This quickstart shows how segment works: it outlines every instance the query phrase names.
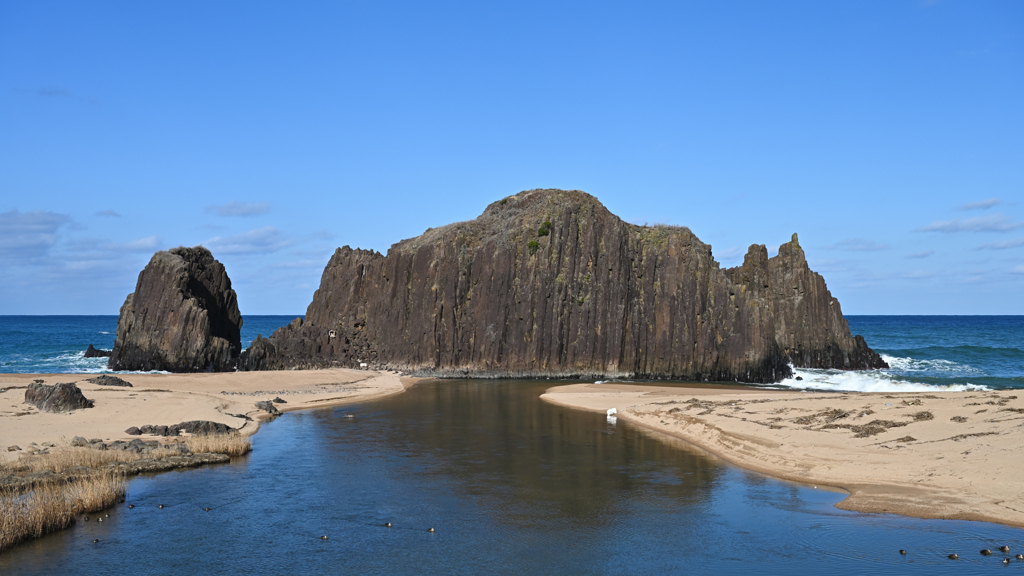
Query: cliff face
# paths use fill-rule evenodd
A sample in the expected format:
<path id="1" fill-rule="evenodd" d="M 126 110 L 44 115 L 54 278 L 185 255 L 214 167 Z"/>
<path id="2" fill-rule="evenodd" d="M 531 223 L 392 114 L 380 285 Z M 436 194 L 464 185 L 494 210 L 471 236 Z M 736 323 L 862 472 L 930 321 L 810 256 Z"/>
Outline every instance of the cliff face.
<path id="1" fill-rule="evenodd" d="M 617 218 L 594 198 L 580 191 L 532 190 L 492 203 L 477 220 L 449 225 L 394 245 L 387 255 L 342 247 L 331 258 L 305 317 L 254 343 L 241 359 L 241 369 L 371 365 L 433 375 L 631 377 L 758 382 L 774 382 L 790 374 L 789 366 L 865 369 L 885 366 L 880 357 L 851 335 L 837 302 L 829 293 L 822 278 L 808 268 L 796 237 L 769 260 L 764 246 L 752 246 L 742 267 L 722 271 L 709 249 L 686 228 L 633 226 Z"/>
<path id="2" fill-rule="evenodd" d="M 165 370 L 173 372 L 218 371 L 234 369 L 241 348 L 240 335 L 242 319 L 238 309 L 236 296 L 223 265 L 203 246 L 191 248 L 182 247 L 156 253 L 139 276 L 135 292 L 128 295 L 120 312 L 115 343 L 108 366 L 114 370 Z"/>

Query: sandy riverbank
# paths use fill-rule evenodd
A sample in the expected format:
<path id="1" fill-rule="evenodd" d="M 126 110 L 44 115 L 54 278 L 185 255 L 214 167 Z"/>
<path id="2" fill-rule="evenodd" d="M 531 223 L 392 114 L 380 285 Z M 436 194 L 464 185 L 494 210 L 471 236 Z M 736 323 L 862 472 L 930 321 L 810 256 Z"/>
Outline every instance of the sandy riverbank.
<path id="1" fill-rule="evenodd" d="M 549 389 L 541 399 L 567 407 L 600 412 L 616 407 L 620 419 L 678 437 L 740 467 L 784 479 L 845 490 L 851 495 L 836 506 L 861 512 L 884 512 L 924 518 L 980 520 L 1024 527 L 1024 399 L 1011 391 L 989 392 L 899 393 L 821 393 L 747 389 L 717 386 L 665 387 L 608 383 L 559 386 Z"/>
<path id="2" fill-rule="evenodd" d="M 210 420 L 240 429 L 243 434 L 253 434 L 267 414 L 253 406 L 256 402 L 281 397 L 287 403 L 276 405 L 281 412 L 367 401 L 401 393 L 417 379 L 402 378 L 396 373 L 356 370 L 332 369 L 286 371 L 177 374 L 117 374 L 134 386 L 130 388 L 101 386 L 88 382 L 93 374 L 0 374 L 0 461 L 16 458 L 25 451 L 7 451 L 8 446 L 18 446 L 25 450 L 32 441 L 40 445 L 46 442 L 63 445 L 75 436 L 108 440 L 131 439 L 125 432 L 130 426 L 170 425 L 189 420 Z M 25 387 L 38 378 L 49 384 L 61 382 L 76 382 L 86 398 L 95 401 L 95 407 L 67 413 L 43 413 L 24 402 Z"/>

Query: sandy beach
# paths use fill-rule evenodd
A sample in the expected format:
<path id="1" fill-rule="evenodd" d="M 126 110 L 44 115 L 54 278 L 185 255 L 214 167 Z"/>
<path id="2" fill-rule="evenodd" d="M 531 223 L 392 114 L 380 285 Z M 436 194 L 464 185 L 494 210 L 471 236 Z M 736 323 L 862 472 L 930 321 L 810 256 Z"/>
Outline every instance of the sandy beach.
<path id="1" fill-rule="evenodd" d="M 787 480 L 844 490 L 850 495 L 836 506 L 855 511 L 889 513 L 925 518 L 976 520 L 1024 527 L 1024 508 L 1019 497 L 1024 491 L 1024 401 L 1011 391 L 920 393 L 824 393 L 747 389 L 730 386 L 645 386 L 611 383 L 566 385 L 551 388 L 540 398 L 558 405 L 603 413 L 615 407 L 621 420 L 675 436 L 737 466 Z"/>
<path id="2" fill-rule="evenodd" d="M 101 386 L 87 381 L 94 374 L 0 374 L 0 461 L 10 460 L 23 454 L 31 443 L 65 445 L 75 436 L 107 440 L 132 439 L 124 432 L 131 426 L 170 425 L 189 420 L 208 420 L 226 424 L 248 435 L 255 433 L 268 414 L 254 406 L 256 402 L 279 397 L 287 402 L 275 405 L 281 412 L 367 401 L 401 393 L 417 379 L 402 378 L 396 373 L 358 370 L 332 369 L 265 372 L 196 373 L 190 374 L 117 374 L 134 387 Z M 94 401 L 94 407 L 66 413 L 44 413 L 24 402 L 25 388 L 36 379 L 47 383 L 76 382 L 86 398 Z M 22 451 L 8 451 L 8 446 L 19 446 Z M 143 434 L 142 439 L 153 439 Z"/>

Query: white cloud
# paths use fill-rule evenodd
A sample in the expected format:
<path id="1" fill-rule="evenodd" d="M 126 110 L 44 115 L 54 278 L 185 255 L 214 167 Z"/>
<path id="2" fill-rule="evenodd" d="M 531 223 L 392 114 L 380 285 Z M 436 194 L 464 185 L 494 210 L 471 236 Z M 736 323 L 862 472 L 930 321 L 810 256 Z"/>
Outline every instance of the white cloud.
<path id="1" fill-rule="evenodd" d="M 838 249 L 840 250 L 857 251 L 877 251 L 889 249 L 889 245 L 881 244 L 868 240 L 860 238 L 854 238 L 840 241 L 826 248 L 832 250 Z"/>
<path id="2" fill-rule="evenodd" d="M 1024 227 L 1024 222 L 1015 222 L 1004 214 L 999 213 L 992 215 L 945 221 L 937 221 L 914 231 L 951 233 L 962 232 L 1004 232 Z"/>
<path id="3" fill-rule="evenodd" d="M 288 240 L 282 232 L 274 227 L 269 226 L 262 228 L 225 237 L 217 236 L 205 241 L 202 244 L 216 254 L 220 253 L 227 254 L 265 254 L 274 252 L 292 245 L 292 241 Z"/>
<path id="4" fill-rule="evenodd" d="M 745 251 L 739 246 L 734 246 L 718 251 L 714 251 L 713 254 L 719 261 L 724 261 L 737 260 L 745 255 Z"/>
<path id="5" fill-rule="evenodd" d="M 1008 271 L 1015 274 L 1024 274 L 1024 265 L 1018 265 L 1013 267 Z"/>
<path id="6" fill-rule="evenodd" d="M 929 257 L 936 253 L 934 250 L 924 250 L 926 251 L 917 252 L 907 255 L 906 258 L 911 259 L 921 259 Z"/>
<path id="7" fill-rule="evenodd" d="M 95 215 L 99 216 L 108 217 L 122 217 L 119 213 L 113 210 L 107 209 L 109 210 L 104 210 L 96 212 Z"/>
<path id="8" fill-rule="evenodd" d="M 13 210 L 5 213 L 0 213 L 0 260 L 25 263 L 46 256 L 57 241 L 57 232 L 61 226 L 69 223 L 71 219 L 66 215 L 45 211 L 21 212 Z"/>
<path id="9" fill-rule="evenodd" d="M 1024 237 L 1018 237 L 1012 239 L 996 242 L 981 244 L 974 249 L 978 250 L 997 250 L 1015 248 L 1024 246 Z"/>
<path id="10" fill-rule="evenodd" d="M 964 211 L 973 210 L 984 210 L 995 206 L 1001 203 L 1003 199 L 995 198 L 991 198 L 984 200 L 965 204 L 958 207 L 958 210 Z"/>
<path id="11" fill-rule="evenodd" d="M 207 213 L 213 213 L 218 216 L 227 217 L 247 217 L 260 215 L 268 213 L 270 209 L 270 204 L 266 202 L 250 203 L 233 201 L 224 204 L 216 205 L 210 205 L 205 208 Z"/>

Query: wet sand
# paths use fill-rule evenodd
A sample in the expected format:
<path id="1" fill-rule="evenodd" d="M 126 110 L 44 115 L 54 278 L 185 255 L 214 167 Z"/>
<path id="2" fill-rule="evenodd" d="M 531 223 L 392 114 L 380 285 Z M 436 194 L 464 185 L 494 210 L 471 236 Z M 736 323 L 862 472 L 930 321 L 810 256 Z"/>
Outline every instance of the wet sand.
<path id="1" fill-rule="evenodd" d="M 287 402 L 275 405 L 281 412 L 368 401 L 400 393 L 417 380 L 399 377 L 397 373 L 342 369 L 285 371 L 178 374 L 117 374 L 134 387 L 102 386 L 86 381 L 95 374 L 0 374 L 0 461 L 7 461 L 26 453 L 30 443 L 65 445 L 75 436 L 107 440 L 132 439 L 125 432 L 130 426 L 169 425 L 191 420 L 209 420 L 226 424 L 248 435 L 257 432 L 260 421 L 270 415 L 255 408 L 254 403 L 279 397 Z M 86 398 L 94 401 L 95 407 L 66 413 L 44 413 L 24 403 L 25 387 L 38 378 L 49 384 L 61 382 L 76 382 Z M 8 451 L 9 446 L 19 446 L 21 451 Z M 142 439 L 155 438 L 143 434 Z"/>
<path id="2" fill-rule="evenodd" d="M 675 387 L 607 383 L 558 386 L 550 389 L 540 398 L 557 405 L 603 413 L 616 407 L 619 419 L 678 437 L 735 465 L 782 479 L 844 490 L 850 495 L 836 506 L 862 512 L 884 512 L 924 518 L 976 520 L 1024 527 L 1024 401 L 1011 391 L 920 393 L 842 393 L 785 391 L 698 385 Z"/>

